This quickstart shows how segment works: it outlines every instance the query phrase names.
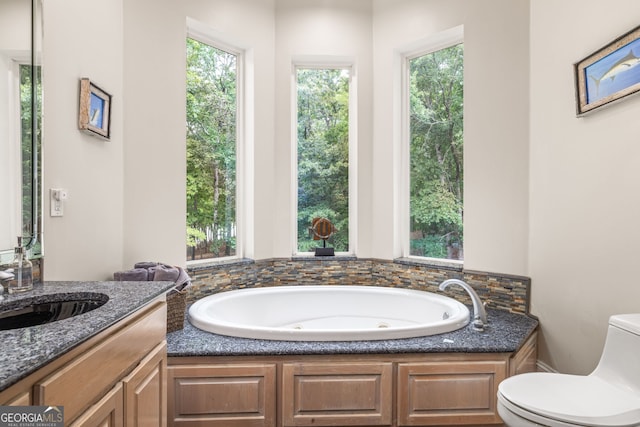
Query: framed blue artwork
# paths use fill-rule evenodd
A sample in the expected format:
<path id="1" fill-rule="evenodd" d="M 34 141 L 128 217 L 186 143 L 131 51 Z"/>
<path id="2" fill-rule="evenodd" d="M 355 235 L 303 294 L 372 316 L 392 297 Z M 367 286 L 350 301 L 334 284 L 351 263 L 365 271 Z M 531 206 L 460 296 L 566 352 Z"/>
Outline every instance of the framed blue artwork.
<path id="1" fill-rule="evenodd" d="M 95 136 L 108 140 L 110 137 L 110 124 L 111 96 L 94 84 L 87 78 L 81 78 L 80 83 L 79 112 L 79 129 Z"/>
<path id="2" fill-rule="evenodd" d="M 600 107 L 611 104 L 640 91 L 640 26 L 618 38 L 574 65 L 575 74 L 577 105 L 577 115 L 582 116 Z"/>

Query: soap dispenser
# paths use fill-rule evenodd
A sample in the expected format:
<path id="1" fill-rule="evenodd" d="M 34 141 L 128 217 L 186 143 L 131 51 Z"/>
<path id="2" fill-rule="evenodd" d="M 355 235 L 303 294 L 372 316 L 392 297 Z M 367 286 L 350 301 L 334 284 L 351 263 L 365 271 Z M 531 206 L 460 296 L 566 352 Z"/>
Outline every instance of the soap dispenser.
<path id="1" fill-rule="evenodd" d="M 8 280 L 8 292 L 11 294 L 29 291 L 33 289 L 33 267 L 31 261 L 29 261 L 25 254 L 25 249 L 22 244 L 22 237 L 18 237 L 18 245 L 15 249 L 15 253 L 13 262 L 7 268 L 6 272 L 12 272 L 13 277 Z"/>

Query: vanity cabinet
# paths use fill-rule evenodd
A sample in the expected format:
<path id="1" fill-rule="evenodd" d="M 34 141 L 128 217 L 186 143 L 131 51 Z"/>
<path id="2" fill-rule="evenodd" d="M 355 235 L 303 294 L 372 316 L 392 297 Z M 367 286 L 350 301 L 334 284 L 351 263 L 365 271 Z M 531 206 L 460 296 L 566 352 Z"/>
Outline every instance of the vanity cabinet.
<path id="1" fill-rule="evenodd" d="M 167 371 L 166 342 L 163 341 L 141 361 L 134 371 L 122 380 L 124 392 L 125 426 L 166 426 L 166 418 L 167 386 L 166 375 Z"/>
<path id="2" fill-rule="evenodd" d="M 497 390 L 499 383 L 510 375 L 535 370 L 536 352 L 536 335 L 535 331 L 517 353 L 450 353 L 301 356 L 244 356 L 170 357 L 168 361 L 168 425 L 177 427 L 214 426 L 235 427 L 362 426 L 425 426 L 502 425 L 497 410 Z"/>
<path id="3" fill-rule="evenodd" d="M 124 397 L 122 384 L 120 382 L 99 401 L 86 411 L 74 422 L 69 426 L 74 427 L 91 427 L 95 426 L 106 427 L 122 427 L 124 423 Z"/>
<path id="4" fill-rule="evenodd" d="M 391 425 L 392 415 L 393 375 L 393 362 L 348 362 L 343 361 L 330 363 L 282 363 L 282 381 L 281 402 L 283 426 L 379 426 Z"/>
<path id="5" fill-rule="evenodd" d="M 31 405 L 64 406 L 65 425 L 84 426 L 123 426 L 145 425 L 166 426 L 166 304 L 164 294 L 136 312 L 121 320 L 12 386 L 0 393 L 0 403 L 12 405 Z"/>
<path id="6" fill-rule="evenodd" d="M 497 394 L 498 384 L 507 377 L 507 360 L 461 361 L 444 361 L 405 363 L 398 363 L 398 426 L 458 425 L 476 425 L 501 423 L 497 410 Z"/>
<path id="7" fill-rule="evenodd" d="M 534 332 L 525 342 L 521 347 L 518 352 L 515 353 L 511 359 L 509 365 L 509 376 L 530 372 L 535 372 L 537 369 L 537 332 Z"/>
<path id="8" fill-rule="evenodd" d="M 94 426 L 107 427 L 136 426 L 165 426 L 166 400 L 166 345 L 161 343 L 126 377 L 95 404 L 87 410 L 72 423 L 70 427 L 90 427 Z"/>
<path id="9" fill-rule="evenodd" d="M 265 362 L 257 363 L 210 363 L 206 362 L 201 364 L 188 364 L 169 367 L 168 372 L 168 403 L 169 425 L 181 426 L 238 427 L 264 427 L 276 425 L 276 363 Z"/>

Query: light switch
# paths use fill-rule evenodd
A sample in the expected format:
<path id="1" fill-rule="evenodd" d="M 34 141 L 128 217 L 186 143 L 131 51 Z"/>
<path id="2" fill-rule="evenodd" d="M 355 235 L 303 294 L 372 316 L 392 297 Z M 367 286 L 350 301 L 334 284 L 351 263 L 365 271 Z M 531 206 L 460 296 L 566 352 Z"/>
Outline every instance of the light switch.
<path id="1" fill-rule="evenodd" d="M 52 188 L 50 191 L 50 217 L 60 217 L 64 215 L 64 200 L 68 199 L 68 189 Z"/>

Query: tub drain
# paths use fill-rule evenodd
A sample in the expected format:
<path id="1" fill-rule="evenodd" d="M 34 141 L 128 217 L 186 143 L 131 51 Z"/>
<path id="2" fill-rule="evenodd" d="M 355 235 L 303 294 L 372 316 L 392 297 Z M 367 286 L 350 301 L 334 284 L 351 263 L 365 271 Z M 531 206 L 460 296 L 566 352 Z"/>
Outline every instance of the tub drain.
<path id="1" fill-rule="evenodd" d="M 295 325 L 294 324 L 293 329 L 298 330 L 299 330 L 303 329 L 301 325 Z"/>
<path id="2" fill-rule="evenodd" d="M 382 322 L 380 323 L 379 323 L 377 327 L 380 328 L 389 328 L 389 325 L 386 323 Z"/>

